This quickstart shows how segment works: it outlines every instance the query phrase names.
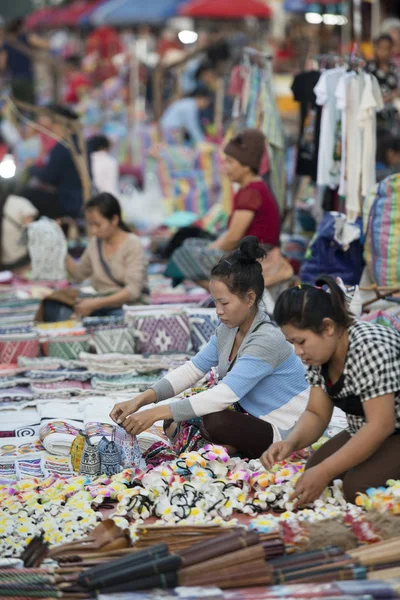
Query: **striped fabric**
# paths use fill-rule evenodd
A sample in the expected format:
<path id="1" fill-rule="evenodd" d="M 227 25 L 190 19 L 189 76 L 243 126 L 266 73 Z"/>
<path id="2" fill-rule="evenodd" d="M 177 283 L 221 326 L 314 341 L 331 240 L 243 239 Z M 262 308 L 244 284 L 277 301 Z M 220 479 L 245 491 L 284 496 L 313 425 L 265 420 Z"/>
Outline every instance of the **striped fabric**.
<path id="1" fill-rule="evenodd" d="M 365 201 L 363 209 L 363 218 L 366 235 L 364 254 L 367 265 L 374 278 L 376 284 L 380 286 L 400 287 L 400 174 L 389 176 L 372 189 Z"/>

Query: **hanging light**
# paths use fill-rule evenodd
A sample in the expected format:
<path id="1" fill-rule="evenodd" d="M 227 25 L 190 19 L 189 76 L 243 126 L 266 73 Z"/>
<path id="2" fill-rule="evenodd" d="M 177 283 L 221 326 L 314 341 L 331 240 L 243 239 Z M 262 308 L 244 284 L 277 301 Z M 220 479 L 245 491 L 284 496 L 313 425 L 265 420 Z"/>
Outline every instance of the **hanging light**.
<path id="1" fill-rule="evenodd" d="M 198 39 L 198 33 L 194 31 L 188 30 L 183 30 L 178 33 L 178 39 L 179 39 L 181 43 L 186 45 L 195 43 Z"/>
<path id="2" fill-rule="evenodd" d="M 10 154 L 6 154 L 3 159 L 0 163 L 0 177 L 4 179 L 10 179 L 14 177 L 16 172 L 16 165 L 13 156 Z"/>
<path id="3" fill-rule="evenodd" d="M 322 23 L 323 19 L 322 15 L 318 13 L 314 12 L 309 12 L 305 14 L 305 20 L 310 24 L 318 24 Z"/>

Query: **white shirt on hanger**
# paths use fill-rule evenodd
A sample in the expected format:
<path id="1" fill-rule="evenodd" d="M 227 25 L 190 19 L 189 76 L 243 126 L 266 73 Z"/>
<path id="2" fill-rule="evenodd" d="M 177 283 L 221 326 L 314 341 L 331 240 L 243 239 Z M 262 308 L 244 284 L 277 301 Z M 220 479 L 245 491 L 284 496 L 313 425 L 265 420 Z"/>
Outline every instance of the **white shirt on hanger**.
<path id="1" fill-rule="evenodd" d="M 362 158 L 361 194 L 364 198 L 367 194 L 376 183 L 376 113 L 384 109 L 384 104 L 382 95 L 379 84 L 375 76 L 365 73 L 364 76 L 364 86 L 358 118 L 358 123 L 363 133 Z"/>
<path id="2" fill-rule="evenodd" d="M 337 100 L 335 95 L 335 91 L 339 81 L 346 72 L 345 67 L 341 67 L 323 71 L 320 78 L 314 89 L 317 104 L 323 106 L 321 118 L 321 127 L 319 143 L 317 179 L 317 184 L 327 186 L 334 188 L 339 185 L 340 172 L 334 174 L 334 155 L 336 136 L 336 132 L 340 113 L 337 107 Z"/>
<path id="3" fill-rule="evenodd" d="M 354 72 L 350 71 L 345 73 L 339 80 L 335 94 L 337 102 L 337 107 L 341 114 L 341 161 L 340 174 L 339 189 L 338 191 L 339 195 L 345 197 L 347 189 L 347 113 L 346 109 L 347 103 L 347 80 L 356 76 Z"/>

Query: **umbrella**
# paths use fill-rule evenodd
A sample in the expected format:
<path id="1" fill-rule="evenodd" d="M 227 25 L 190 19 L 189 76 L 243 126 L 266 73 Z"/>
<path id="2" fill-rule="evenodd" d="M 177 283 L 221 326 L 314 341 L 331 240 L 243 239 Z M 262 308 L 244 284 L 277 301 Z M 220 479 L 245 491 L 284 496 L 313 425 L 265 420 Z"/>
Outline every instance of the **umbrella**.
<path id="1" fill-rule="evenodd" d="M 84 0 L 78 0 L 66 6 L 60 7 L 50 15 L 46 22 L 46 27 L 74 27 L 78 26 L 83 18 L 88 14 L 90 14 L 106 1 L 104 0 L 94 0 L 90 1 Z"/>
<path id="2" fill-rule="evenodd" d="M 240 19 L 248 16 L 252 16 L 262 18 L 270 18 L 272 15 L 272 10 L 265 3 L 260 0 L 193 0 L 180 9 L 180 14 L 186 16 L 195 18 Z"/>
<path id="3" fill-rule="evenodd" d="M 166 19 L 175 16 L 178 12 L 178 8 L 183 0 L 149 0 L 146 2 L 143 0 L 110 0 L 93 12 L 89 20 L 94 25 L 103 25 L 118 26 L 132 24 L 132 23 L 139 24 L 161 23 Z"/>
<path id="4" fill-rule="evenodd" d="M 48 6 L 41 9 L 35 11 L 26 17 L 25 22 L 25 28 L 32 29 L 47 24 L 47 20 L 50 19 L 53 14 L 57 11 L 57 7 L 52 6 Z"/>

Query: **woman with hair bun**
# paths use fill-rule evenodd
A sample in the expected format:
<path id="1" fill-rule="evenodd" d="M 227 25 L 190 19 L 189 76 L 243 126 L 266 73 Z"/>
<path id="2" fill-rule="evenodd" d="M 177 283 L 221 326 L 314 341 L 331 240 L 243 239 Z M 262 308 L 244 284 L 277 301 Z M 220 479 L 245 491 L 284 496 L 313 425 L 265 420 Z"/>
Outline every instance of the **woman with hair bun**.
<path id="1" fill-rule="evenodd" d="M 309 389 L 304 376 L 304 368 L 281 332 L 259 308 L 265 286 L 259 260 L 266 254 L 254 236 L 248 236 L 241 241 L 239 249 L 224 256 L 211 272 L 210 289 L 221 323 L 205 348 L 187 363 L 170 373 L 146 392 L 129 401 L 116 404 L 110 415 L 115 422 L 123 426 L 128 432 L 136 435 L 148 429 L 152 424 L 161 419 L 178 423 L 202 417 L 201 432 L 209 441 L 226 446 L 231 453 L 238 452 L 249 458 L 259 458 L 262 452 L 275 441 L 284 439 L 300 417 L 307 403 Z M 201 380 L 212 368 L 218 366 L 219 383 L 213 387 L 192 397 L 138 412 L 144 406 L 174 397 Z"/>
<path id="2" fill-rule="evenodd" d="M 269 468 L 295 451 L 309 446 L 318 440 L 328 426 L 335 405 L 347 414 L 348 428 L 325 443 L 308 461 L 306 471 L 294 487 L 297 504 L 306 504 L 317 499 L 333 479 L 343 479 L 343 491 L 347 502 L 354 502 L 357 494 L 370 488 L 385 485 L 388 479 L 400 479 L 400 334 L 393 329 L 354 319 L 347 307 L 345 295 L 333 278 L 324 275 L 316 284 L 327 288 L 304 285 L 284 291 L 275 305 L 274 318 L 290 343 L 294 345 L 296 353 L 308 367 L 307 380 L 312 387 L 306 411 L 286 440 L 275 443 L 267 449 L 262 458 L 265 467 Z"/>

